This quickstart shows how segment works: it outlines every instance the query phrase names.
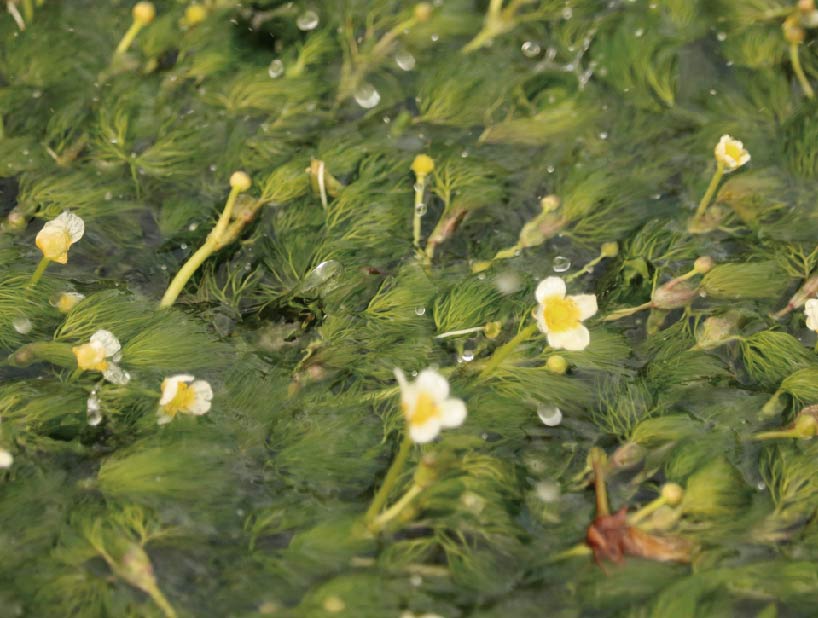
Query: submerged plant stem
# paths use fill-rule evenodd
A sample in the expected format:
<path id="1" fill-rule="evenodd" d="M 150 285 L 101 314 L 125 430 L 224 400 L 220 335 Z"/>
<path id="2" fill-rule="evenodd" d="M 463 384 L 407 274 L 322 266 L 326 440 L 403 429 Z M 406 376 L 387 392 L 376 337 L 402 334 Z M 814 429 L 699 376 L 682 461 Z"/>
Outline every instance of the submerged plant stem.
<path id="1" fill-rule="evenodd" d="M 121 55 L 127 51 L 144 25 L 140 22 L 134 21 L 120 41 L 116 49 L 116 55 Z"/>
<path id="2" fill-rule="evenodd" d="M 166 308 L 173 305 L 187 282 L 206 259 L 222 246 L 223 237 L 227 229 L 237 197 L 241 190 L 232 187 L 224 209 L 213 230 L 209 233 L 205 242 L 188 260 L 178 272 L 168 287 L 160 303 L 160 308 Z"/>
<path id="3" fill-rule="evenodd" d="M 702 218 L 715 193 L 719 183 L 724 174 L 724 165 L 720 160 L 717 164 L 717 168 L 712 177 L 709 185 L 699 204 L 693 219 L 697 221 Z"/>
<path id="4" fill-rule="evenodd" d="M 39 281 L 44 273 L 50 261 L 47 257 L 43 257 L 40 261 L 33 274 L 29 282 L 27 287 L 30 289 L 36 286 Z"/>
<path id="5" fill-rule="evenodd" d="M 496 350 L 494 354 L 488 361 L 480 373 L 479 377 L 484 378 L 488 377 L 519 345 L 528 339 L 536 332 L 538 327 L 535 323 L 522 329 L 508 342 Z"/>
<path id="6" fill-rule="evenodd" d="M 816 96 L 804 72 L 800 61 L 799 50 L 799 43 L 794 42 L 790 44 L 790 57 L 793 70 L 807 98 L 812 99 Z"/>
<path id="7" fill-rule="evenodd" d="M 384 479 L 383 483 L 376 494 L 365 516 L 365 520 L 368 525 L 374 524 L 374 519 L 378 515 L 385 505 L 389 495 L 400 475 L 410 454 L 413 442 L 408 432 L 404 436 L 403 440 L 395 457 Z"/>
<path id="8" fill-rule="evenodd" d="M 376 533 L 384 529 L 387 525 L 401 514 L 404 510 L 422 491 L 423 487 L 415 483 L 395 504 L 376 517 L 370 526 L 371 530 Z"/>

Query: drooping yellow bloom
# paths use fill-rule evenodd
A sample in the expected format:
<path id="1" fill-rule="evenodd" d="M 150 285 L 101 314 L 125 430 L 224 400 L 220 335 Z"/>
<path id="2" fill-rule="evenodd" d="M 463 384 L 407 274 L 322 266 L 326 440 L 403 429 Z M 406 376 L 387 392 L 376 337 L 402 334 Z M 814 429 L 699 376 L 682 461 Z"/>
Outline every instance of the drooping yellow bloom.
<path id="1" fill-rule="evenodd" d="M 121 369 L 117 364 L 121 357 L 121 346 L 119 340 L 108 330 L 99 330 L 93 334 L 88 343 L 73 347 L 72 351 L 77 361 L 78 369 L 84 371 L 96 371 L 102 373 L 105 379 L 114 384 L 127 384 L 130 380 L 130 375 Z"/>
<path id="2" fill-rule="evenodd" d="M 50 261 L 65 264 L 68 260 L 68 251 L 72 245 L 81 239 L 84 234 L 84 221 L 79 217 L 66 211 L 52 220 L 47 222 L 36 236 L 35 244 L 42 252 L 44 257 Z"/>
<path id="3" fill-rule="evenodd" d="M 547 335 L 549 345 L 555 349 L 564 349 L 574 351 L 584 350 L 590 342 L 590 332 L 581 322 L 597 313 L 597 303 L 595 295 L 589 294 L 566 296 L 566 284 L 560 277 L 550 277 L 539 283 L 536 292 L 536 298 L 539 304 L 536 310 L 536 318 L 539 329 Z"/>
<path id="4" fill-rule="evenodd" d="M 715 148 L 715 155 L 718 163 L 723 164 L 725 172 L 731 172 L 749 162 L 751 157 L 741 141 L 733 139 L 730 135 L 725 134 L 721 138 Z"/>
<path id="5" fill-rule="evenodd" d="M 442 428 L 460 426 L 464 421 L 467 414 L 465 403 L 457 398 L 449 397 L 450 389 L 448 381 L 434 369 L 424 369 L 414 382 L 409 383 L 401 369 L 395 369 L 395 375 L 400 386 L 401 396 L 401 408 L 407 423 L 409 435 L 415 443 L 427 443 L 435 438 Z"/>
<path id="6" fill-rule="evenodd" d="M 171 421 L 179 413 L 195 415 L 203 415 L 209 411 L 212 404 L 213 392 L 209 383 L 204 380 L 196 380 L 193 375 L 185 374 L 178 374 L 167 378 L 162 382 L 158 424 L 165 424 Z"/>

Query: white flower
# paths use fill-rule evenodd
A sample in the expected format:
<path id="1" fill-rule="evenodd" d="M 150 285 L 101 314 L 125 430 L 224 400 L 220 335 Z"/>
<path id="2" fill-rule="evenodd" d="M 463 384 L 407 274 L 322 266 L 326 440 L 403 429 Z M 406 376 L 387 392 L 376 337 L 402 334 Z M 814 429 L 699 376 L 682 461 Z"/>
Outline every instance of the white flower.
<path id="1" fill-rule="evenodd" d="M 590 332 L 581 322 L 597 313 L 597 301 L 595 295 L 589 294 L 566 296 L 566 284 L 560 277 L 549 277 L 539 283 L 536 292 L 536 298 L 539 304 L 536 310 L 536 318 L 539 329 L 547 335 L 548 343 L 552 348 L 576 351 L 584 350 L 590 343 Z"/>
<path id="2" fill-rule="evenodd" d="M 751 157 L 749 153 L 744 147 L 742 142 L 734 139 L 730 136 L 726 134 L 721 137 L 715 148 L 715 154 L 717 161 L 723 165 L 726 172 L 730 172 L 744 165 L 750 161 Z"/>
<path id="3" fill-rule="evenodd" d="M 77 216 L 65 211 L 53 220 L 46 222 L 36 237 L 35 244 L 42 252 L 46 259 L 63 264 L 67 263 L 69 247 L 81 239 L 84 234 L 84 221 Z"/>
<path id="4" fill-rule="evenodd" d="M 10 468 L 13 463 L 14 459 L 12 455 L 9 451 L 4 448 L 0 447 L 0 469 Z"/>
<path id="5" fill-rule="evenodd" d="M 77 360 L 78 368 L 84 371 L 98 371 L 110 382 L 116 384 L 125 384 L 129 382 L 131 376 L 116 364 L 121 358 L 121 346 L 119 340 L 108 330 L 99 330 L 92 335 L 89 343 L 73 347 L 72 351 Z"/>
<path id="6" fill-rule="evenodd" d="M 194 375 L 184 374 L 178 374 L 167 378 L 162 382 L 158 424 L 164 424 L 170 422 L 179 413 L 202 415 L 209 411 L 212 404 L 213 392 L 209 383 L 204 380 L 195 380 Z"/>
<path id="7" fill-rule="evenodd" d="M 410 438 L 417 443 L 424 443 L 432 441 L 444 427 L 456 427 L 463 423 L 468 413 L 465 404 L 461 399 L 449 397 L 450 388 L 447 380 L 434 369 L 424 369 L 418 376 L 415 382 L 409 383 L 400 368 L 393 370 L 400 386 L 401 396 L 401 408 L 406 419 Z"/>
<path id="8" fill-rule="evenodd" d="M 805 301 L 804 310 L 806 317 L 806 326 L 811 330 L 818 332 L 818 299 L 812 299 Z"/>

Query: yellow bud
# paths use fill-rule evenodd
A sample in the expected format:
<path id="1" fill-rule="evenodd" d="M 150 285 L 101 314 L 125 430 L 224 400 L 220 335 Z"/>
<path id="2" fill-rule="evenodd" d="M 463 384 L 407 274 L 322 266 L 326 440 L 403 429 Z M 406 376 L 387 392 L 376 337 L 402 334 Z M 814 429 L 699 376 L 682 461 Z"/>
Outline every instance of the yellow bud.
<path id="1" fill-rule="evenodd" d="M 805 30 L 800 26 L 798 15 L 791 15 L 786 19 L 782 25 L 782 28 L 785 39 L 789 42 L 798 44 L 802 43 L 805 37 Z"/>
<path id="2" fill-rule="evenodd" d="M 701 256 L 695 260 L 694 265 L 694 269 L 696 273 L 702 275 L 708 273 L 713 267 L 715 263 L 712 257 L 706 256 Z"/>
<path id="3" fill-rule="evenodd" d="M 79 369 L 86 370 L 104 371 L 107 366 L 105 359 L 105 352 L 103 348 L 88 343 L 72 347 L 72 352 L 76 358 Z"/>
<path id="4" fill-rule="evenodd" d="M 19 210 L 15 208 L 10 211 L 8 215 L 8 228 L 13 231 L 21 231 L 25 229 L 27 222 L 25 215 Z"/>
<path id="5" fill-rule="evenodd" d="M 617 257 L 619 250 L 618 244 L 615 240 L 610 242 L 606 242 L 601 245 L 600 255 L 605 258 Z"/>
<path id="6" fill-rule="evenodd" d="M 53 304 L 61 313 L 67 314 L 80 302 L 85 298 L 84 295 L 74 292 L 62 292 Z"/>
<path id="7" fill-rule="evenodd" d="M 684 491 L 682 487 L 676 483 L 671 482 L 663 485 L 661 489 L 661 496 L 669 506 L 674 506 L 680 504 L 684 495 Z"/>
<path id="8" fill-rule="evenodd" d="M 793 427 L 793 433 L 800 438 L 811 438 L 818 434 L 818 421 L 812 414 L 806 413 L 807 414 L 802 413 L 797 418 Z"/>
<path id="9" fill-rule="evenodd" d="M 142 25 L 146 25 L 152 22 L 155 17 L 155 8 L 152 2 L 137 2 L 132 9 L 132 13 L 134 21 Z"/>
<path id="10" fill-rule="evenodd" d="M 414 15 L 415 19 L 419 22 L 424 22 L 428 20 L 431 16 L 433 11 L 432 5 L 428 2 L 420 2 L 415 5 L 414 10 Z"/>
<path id="11" fill-rule="evenodd" d="M 185 14 L 185 21 L 187 25 L 194 26 L 204 21 L 208 17 L 207 9 L 201 5 L 194 3 L 187 7 Z"/>
<path id="12" fill-rule="evenodd" d="M 242 171 L 236 171 L 231 176 L 229 181 L 231 188 L 240 192 L 246 191 L 252 186 L 252 181 L 249 175 Z"/>
<path id="13" fill-rule="evenodd" d="M 546 363 L 546 369 L 552 373 L 562 375 L 566 373 L 569 367 L 569 363 L 563 356 L 557 355 L 548 356 Z"/>
<path id="14" fill-rule="evenodd" d="M 487 338 L 491 340 L 496 339 L 499 335 L 501 333 L 503 324 L 502 321 L 495 321 L 487 323 L 484 327 L 484 333 Z"/>
<path id="15" fill-rule="evenodd" d="M 37 235 L 35 241 L 36 246 L 40 249 L 44 257 L 51 261 L 63 264 L 67 263 L 68 256 L 67 253 L 72 243 L 70 233 L 64 229 L 59 227 L 51 227 L 42 229 Z"/>
<path id="16" fill-rule="evenodd" d="M 559 208 L 561 202 L 559 197 L 555 195 L 547 195 L 541 199 L 541 205 L 543 212 L 551 212 Z"/>
<path id="17" fill-rule="evenodd" d="M 425 154 L 419 154 L 414 159 L 410 169 L 413 171 L 418 178 L 422 178 L 426 176 L 434 170 L 434 162 L 432 158 Z"/>

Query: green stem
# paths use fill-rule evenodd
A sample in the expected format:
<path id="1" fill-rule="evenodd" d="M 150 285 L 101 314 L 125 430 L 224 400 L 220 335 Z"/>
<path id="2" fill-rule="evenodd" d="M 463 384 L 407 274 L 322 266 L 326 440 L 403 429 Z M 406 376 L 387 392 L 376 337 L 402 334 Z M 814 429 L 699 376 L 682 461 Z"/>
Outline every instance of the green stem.
<path id="1" fill-rule="evenodd" d="M 607 457 L 602 449 L 594 448 L 591 452 L 592 465 L 594 476 L 594 481 L 596 504 L 596 518 L 609 516 L 610 512 L 605 479 L 605 468 L 607 461 Z"/>
<path id="2" fill-rule="evenodd" d="M 718 161 L 716 170 L 712 177 L 709 185 L 700 203 L 694 216 L 694 220 L 698 220 L 703 217 L 707 207 L 710 203 L 714 195 L 720 181 L 724 173 L 724 164 L 720 161 Z"/>
<path id="3" fill-rule="evenodd" d="M 161 610 L 165 614 L 166 618 L 177 618 L 177 614 L 173 607 L 158 587 L 157 585 L 152 585 L 142 588 L 148 595 Z"/>
<path id="4" fill-rule="evenodd" d="M 607 315 L 602 318 L 603 322 L 615 321 L 634 314 L 645 309 L 652 308 L 653 304 L 652 300 L 635 307 L 618 310 Z"/>
<path id="5" fill-rule="evenodd" d="M 512 339 L 502 346 L 498 348 L 479 374 L 479 378 L 486 378 L 522 343 L 529 338 L 536 332 L 538 328 L 536 324 L 532 324 L 520 330 Z"/>
<path id="6" fill-rule="evenodd" d="M 116 49 L 116 54 L 120 55 L 127 51 L 130 46 L 144 25 L 141 23 L 134 21 L 119 43 Z"/>
<path id="7" fill-rule="evenodd" d="M 566 283 L 574 280 L 580 276 L 591 271 L 594 267 L 604 259 L 604 256 L 600 255 L 587 263 L 582 269 L 573 274 L 567 276 L 563 279 L 567 282 Z"/>
<path id="8" fill-rule="evenodd" d="M 212 231 L 208 235 L 205 242 L 188 260 L 177 273 L 167 289 L 160 303 L 160 308 L 166 308 L 172 306 L 188 281 L 207 258 L 219 248 L 222 237 L 227 229 L 237 197 L 241 191 L 237 189 L 231 189 L 230 193 L 223 211 Z"/>
<path id="9" fill-rule="evenodd" d="M 423 216 L 419 210 L 419 208 L 423 203 L 426 181 L 426 176 L 419 176 L 416 181 L 415 189 L 414 208 L 413 230 L 414 246 L 419 249 L 420 247 L 422 218 Z"/>
<path id="10" fill-rule="evenodd" d="M 32 0 L 24 0 L 23 2 L 24 14 L 25 18 L 28 22 L 32 21 L 33 17 L 33 4 Z"/>
<path id="11" fill-rule="evenodd" d="M 41 278 L 50 262 L 49 258 L 43 257 L 40 261 L 33 274 L 28 284 L 27 288 L 30 289 L 34 288 Z"/>
<path id="12" fill-rule="evenodd" d="M 661 495 L 638 511 L 632 514 L 628 519 L 628 523 L 631 525 L 636 525 L 645 519 L 661 507 L 666 504 L 666 500 Z"/>
<path id="13" fill-rule="evenodd" d="M 807 98 L 812 99 L 816 96 L 804 72 L 800 62 L 799 51 L 799 43 L 794 42 L 790 44 L 790 57 L 793 70 Z"/>
<path id="14" fill-rule="evenodd" d="M 365 516 L 365 521 L 370 525 L 380 512 L 386 503 L 389 495 L 399 477 L 412 450 L 413 442 L 407 430 L 405 434 L 397 454 L 394 459 L 387 473 L 381 486 L 375 496 Z"/>
<path id="15" fill-rule="evenodd" d="M 400 515 L 403 511 L 423 490 L 421 486 L 414 484 L 394 505 L 376 517 L 370 526 L 372 532 L 377 533 L 384 529 L 388 524 Z"/>

